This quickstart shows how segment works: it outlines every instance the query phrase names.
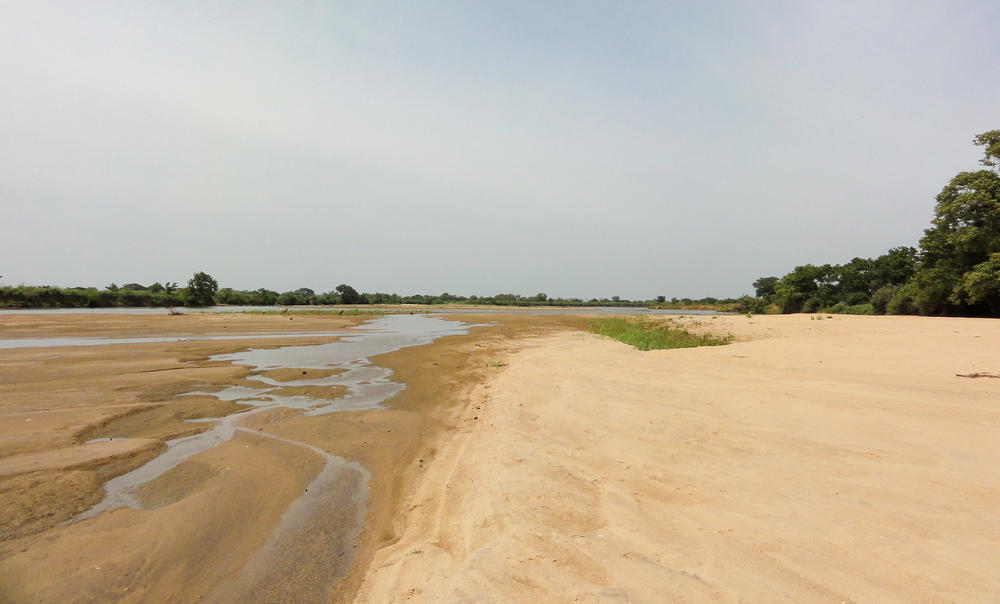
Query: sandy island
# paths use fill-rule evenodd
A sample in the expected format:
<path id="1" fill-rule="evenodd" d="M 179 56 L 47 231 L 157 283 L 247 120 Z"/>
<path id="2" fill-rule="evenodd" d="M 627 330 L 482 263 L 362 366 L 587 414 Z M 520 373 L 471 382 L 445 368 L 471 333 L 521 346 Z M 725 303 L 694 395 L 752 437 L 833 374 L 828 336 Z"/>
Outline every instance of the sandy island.
<path id="1" fill-rule="evenodd" d="M 992 601 L 1000 595 L 1000 438 L 1000 379 L 956 375 L 1000 375 L 1000 322 L 992 320 L 891 317 L 732 316 L 673 319 L 689 329 L 735 334 L 738 343 L 723 347 L 644 352 L 580 331 L 587 321 L 578 316 L 489 315 L 455 317 L 492 325 L 372 359 L 408 385 L 385 409 L 305 417 L 289 409 L 248 416 L 249 432 L 193 457 L 141 490 L 147 510 L 120 509 L 67 525 L 63 523 L 100 499 L 102 482 L 159 454 L 164 441 L 201 428 L 182 420 L 234 413 L 238 406 L 208 397 L 179 397 L 185 392 L 248 382 L 246 368 L 205 360 L 212 354 L 304 340 L 186 341 L 75 348 L 0 350 L 0 601 L 430 601 Z M 286 563 L 247 594 L 237 580 L 254 565 L 285 512 L 320 470 L 321 457 L 273 437 L 294 440 L 363 465 L 371 474 L 365 525 L 349 543 L 306 540 L 281 552 Z M 0 338 L 238 333 L 311 332 L 345 327 L 365 317 L 285 316 L 9 315 L 0 317 Z M 333 528 L 343 503 L 331 501 Z M 109 443 L 82 444 L 95 437 L 114 437 Z M 335 568 L 338 580 L 316 576 Z"/>

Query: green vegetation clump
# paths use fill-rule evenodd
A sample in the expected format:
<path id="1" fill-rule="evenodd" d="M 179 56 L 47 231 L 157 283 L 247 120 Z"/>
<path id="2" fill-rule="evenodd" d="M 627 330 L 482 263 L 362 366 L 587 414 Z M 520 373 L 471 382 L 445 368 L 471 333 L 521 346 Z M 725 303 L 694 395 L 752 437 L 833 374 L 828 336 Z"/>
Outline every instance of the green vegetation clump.
<path id="1" fill-rule="evenodd" d="M 694 334 L 672 326 L 670 322 L 658 322 L 645 319 L 630 319 L 613 317 L 594 320 L 589 327 L 591 332 L 612 338 L 644 351 L 662 349 L 687 348 L 702 346 L 713 346 L 729 344 L 733 339 L 732 335 L 724 337 Z"/>

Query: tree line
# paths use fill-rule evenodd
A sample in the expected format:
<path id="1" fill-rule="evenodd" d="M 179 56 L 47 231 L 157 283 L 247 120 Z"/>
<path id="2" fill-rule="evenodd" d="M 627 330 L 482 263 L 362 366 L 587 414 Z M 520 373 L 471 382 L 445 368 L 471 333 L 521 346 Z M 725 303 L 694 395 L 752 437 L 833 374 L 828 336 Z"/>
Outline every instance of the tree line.
<path id="1" fill-rule="evenodd" d="M 874 259 L 856 258 L 843 265 L 800 265 L 782 277 L 763 277 L 753 282 L 756 297 L 743 300 L 749 312 L 832 312 L 867 314 L 907 314 L 973 316 L 1000 316 L 1000 129 L 974 136 L 973 143 L 984 148 L 983 169 L 962 172 L 953 177 L 937 196 L 932 221 L 919 242 L 919 250 L 911 247 L 897 247 Z"/>
<path id="2" fill-rule="evenodd" d="M 553 298 L 544 293 L 527 296 L 511 293 L 502 293 L 491 296 L 464 296 L 447 293 L 402 295 L 395 293 L 361 293 L 348 284 L 341 284 L 329 291 L 318 293 L 308 287 L 282 292 L 261 288 L 254 290 L 240 290 L 229 288 L 219 288 L 218 283 L 212 276 L 204 272 L 197 272 L 188 282 L 187 287 L 179 287 L 175 282 L 155 283 L 148 287 L 133 282 L 120 286 L 113 283 L 103 289 L 92 288 L 64 288 L 49 286 L 0 287 L 0 308 L 58 308 L 72 307 L 87 308 L 116 307 L 158 307 L 226 305 L 241 306 L 296 306 L 317 305 L 422 304 L 426 305 L 459 304 L 505 306 L 589 306 L 644 307 L 666 302 L 664 296 L 649 300 L 630 300 L 615 296 L 608 298 Z M 685 302 L 706 302 L 685 299 Z"/>

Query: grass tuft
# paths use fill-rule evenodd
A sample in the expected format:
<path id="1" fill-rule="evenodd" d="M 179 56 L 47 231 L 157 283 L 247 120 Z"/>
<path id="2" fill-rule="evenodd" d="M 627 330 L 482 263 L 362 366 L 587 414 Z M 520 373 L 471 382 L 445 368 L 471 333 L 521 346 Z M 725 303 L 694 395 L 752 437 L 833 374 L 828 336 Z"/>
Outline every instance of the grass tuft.
<path id="1" fill-rule="evenodd" d="M 589 327 L 591 332 L 612 338 L 644 351 L 652 350 L 724 345 L 733 342 L 733 335 L 723 337 L 695 334 L 673 327 L 669 324 L 643 319 L 628 319 L 615 317 L 594 320 Z"/>

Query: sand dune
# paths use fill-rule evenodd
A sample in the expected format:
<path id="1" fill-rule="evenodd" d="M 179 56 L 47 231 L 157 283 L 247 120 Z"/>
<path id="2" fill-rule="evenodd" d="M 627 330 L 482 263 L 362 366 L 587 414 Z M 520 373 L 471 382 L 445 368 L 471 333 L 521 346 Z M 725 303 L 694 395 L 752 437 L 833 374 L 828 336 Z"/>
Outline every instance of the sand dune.
<path id="1" fill-rule="evenodd" d="M 807 316 L 692 318 L 693 328 L 732 333 L 744 341 L 725 347 L 643 352 L 584 333 L 561 333 L 538 338 L 506 358 L 507 367 L 477 390 L 455 420 L 461 428 L 446 436 L 397 517 L 398 541 L 376 552 L 357 601 L 730 601 L 995 601 L 1000 595 L 1000 380 L 956 377 L 956 373 L 1000 372 L 1000 321 L 903 317 L 838 317 L 819 321 Z"/>

